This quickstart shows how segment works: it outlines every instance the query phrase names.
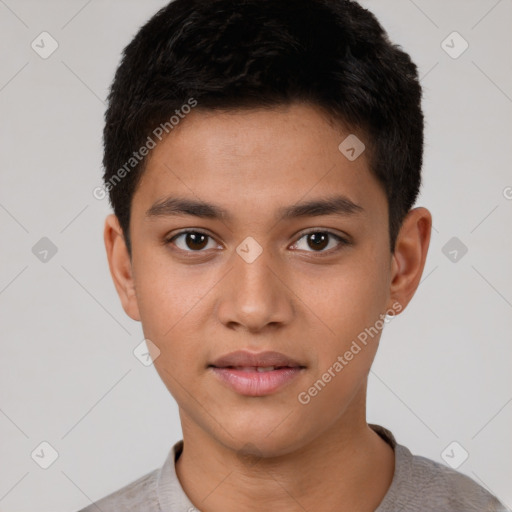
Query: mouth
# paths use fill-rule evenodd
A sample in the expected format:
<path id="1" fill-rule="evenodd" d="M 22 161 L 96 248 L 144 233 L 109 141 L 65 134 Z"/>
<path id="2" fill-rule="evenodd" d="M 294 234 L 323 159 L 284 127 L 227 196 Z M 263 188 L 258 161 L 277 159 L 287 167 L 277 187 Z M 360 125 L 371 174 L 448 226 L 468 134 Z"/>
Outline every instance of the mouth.
<path id="1" fill-rule="evenodd" d="M 306 369 L 303 367 L 220 367 L 211 366 L 210 369 L 220 382 L 236 393 L 244 396 L 257 397 L 274 394 L 281 390 L 297 378 Z"/>
<path id="2" fill-rule="evenodd" d="M 266 372 L 278 370 L 294 368 L 305 368 L 301 366 L 268 366 L 264 367 L 260 366 L 226 366 L 220 367 L 212 365 L 207 366 L 211 368 L 234 370 L 246 372 L 257 372 L 261 373 Z"/>
<path id="3" fill-rule="evenodd" d="M 274 394 L 289 384 L 305 371 L 306 366 L 289 357 L 277 352 L 268 352 L 253 353 L 246 351 L 237 351 L 223 356 L 207 366 L 212 373 L 223 384 L 240 395 L 256 397 Z"/>
<path id="4" fill-rule="evenodd" d="M 209 364 L 208 367 L 240 369 L 248 369 L 248 371 L 271 371 L 276 369 L 302 367 L 306 366 L 291 357 L 281 353 L 273 351 L 265 351 L 256 353 L 246 350 L 239 350 L 224 355 Z"/>

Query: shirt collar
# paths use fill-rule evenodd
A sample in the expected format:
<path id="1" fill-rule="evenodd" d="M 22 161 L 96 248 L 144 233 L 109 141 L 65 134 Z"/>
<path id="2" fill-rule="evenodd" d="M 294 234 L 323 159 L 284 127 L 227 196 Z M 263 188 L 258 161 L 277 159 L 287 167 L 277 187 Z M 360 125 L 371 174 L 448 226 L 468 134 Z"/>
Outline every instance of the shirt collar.
<path id="1" fill-rule="evenodd" d="M 158 474 L 157 485 L 157 492 L 159 501 L 159 505 L 162 512 L 200 512 L 194 506 L 186 494 L 177 476 L 175 466 L 176 461 L 181 454 L 183 449 L 184 440 L 180 440 L 174 444 Z M 376 424 L 367 424 L 392 447 L 395 453 L 395 471 L 391 485 L 383 500 L 375 512 L 384 511 L 385 507 L 395 499 L 398 491 L 399 483 L 407 471 L 408 463 L 410 463 L 411 454 L 407 448 L 399 445 L 390 430 Z"/>

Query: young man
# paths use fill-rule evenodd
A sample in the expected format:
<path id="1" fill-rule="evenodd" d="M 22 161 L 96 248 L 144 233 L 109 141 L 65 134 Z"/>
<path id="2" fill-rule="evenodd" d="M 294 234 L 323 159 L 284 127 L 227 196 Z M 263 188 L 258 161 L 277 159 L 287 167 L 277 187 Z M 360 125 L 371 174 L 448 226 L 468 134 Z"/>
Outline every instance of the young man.
<path id="1" fill-rule="evenodd" d="M 429 245 L 432 217 L 427 209 L 413 206 L 420 188 L 423 142 L 423 118 L 417 68 L 400 48 L 392 44 L 373 15 L 349 0 L 175 0 L 146 23 L 125 50 L 110 93 L 104 136 L 105 193 L 109 194 L 114 213 L 106 218 L 104 235 L 111 273 L 126 314 L 141 323 L 156 370 L 178 404 L 184 439 L 172 446 L 164 465 L 83 510 L 110 511 L 313 511 L 317 512 L 482 511 L 506 510 L 497 499 L 469 478 L 434 461 L 413 454 L 386 429 L 366 422 L 366 383 L 384 324 L 405 309 L 419 285 Z"/>

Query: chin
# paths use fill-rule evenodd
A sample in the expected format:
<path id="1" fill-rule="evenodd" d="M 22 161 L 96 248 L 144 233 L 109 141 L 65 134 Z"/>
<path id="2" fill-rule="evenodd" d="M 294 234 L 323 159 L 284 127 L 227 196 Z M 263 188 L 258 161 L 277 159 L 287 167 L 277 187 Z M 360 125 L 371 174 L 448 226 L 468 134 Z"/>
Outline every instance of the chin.
<path id="1" fill-rule="evenodd" d="M 238 422 L 237 426 L 224 424 L 226 430 L 221 433 L 224 440 L 223 444 L 235 452 L 241 457 L 247 458 L 256 457 L 266 458 L 282 456 L 292 452 L 303 446 L 307 441 L 309 437 L 307 433 L 297 429 L 297 422 L 282 420 L 287 417 L 282 415 L 279 418 L 275 417 L 266 421 L 262 421 L 261 416 L 257 422 L 242 423 Z M 232 437 L 227 434 L 226 431 L 232 434 Z M 292 418 L 293 414 L 288 417 Z"/>
<path id="2" fill-rule="evenodd" d="M 306 444 L 307 440 L 296 434 L 292 437 L 289 432 L 285 432 L 284 435 L 271 438 L 265 434 L 260 437 L 247 437 L 247 441 L 240 447 L 236 451 L 238 456 L 245 460 L 253 461 L 257 459 L 270 459 L 285 456 L 298 450 Z"/>

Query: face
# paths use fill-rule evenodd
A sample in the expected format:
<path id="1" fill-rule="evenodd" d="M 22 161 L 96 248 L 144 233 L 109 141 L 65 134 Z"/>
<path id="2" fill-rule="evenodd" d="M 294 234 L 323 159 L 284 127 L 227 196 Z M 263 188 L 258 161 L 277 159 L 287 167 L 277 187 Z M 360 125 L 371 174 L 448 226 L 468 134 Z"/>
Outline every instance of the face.
<path id="1" fill-rule="evenodd" d="M 364 421 L 364 396 L 367 376 L 376 351 L 386 313 L 399 313 L 407 304 L 421 275 L 430 233 L 427 214 L 412 216 L 394 255 L 389 252 L 387 199 L 380 185 L 370 173 L 365 153 L 350 161 L 337 147 L 350 133 L 326 119 L 315 107 L 299 104 L 268 110 L 249 110 L 224 113 L 193 111 L 152 151 L 144 174 L 133 198 L 130 230 L 133 254 L 130 263 L 116 218 L 107 219 L 105 237 L 111 270 L 126 313 L 142 323 L 145 338 L 150 339 L 155 368 L 177 402 L 184 429 L 195 429 L 235 451 L 247 443 L 257 446 L 260 453 L 283 454 L 300 447 L 351 419 Z M 301 367 L 240 375 L 241 370 L 220 370 L 210 367 L 218 358 L 240 349 L 256 354 L 266 351 L 279 352 Z M 167 199 L 189 200 L 186 208 Z"/>

